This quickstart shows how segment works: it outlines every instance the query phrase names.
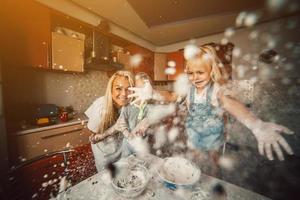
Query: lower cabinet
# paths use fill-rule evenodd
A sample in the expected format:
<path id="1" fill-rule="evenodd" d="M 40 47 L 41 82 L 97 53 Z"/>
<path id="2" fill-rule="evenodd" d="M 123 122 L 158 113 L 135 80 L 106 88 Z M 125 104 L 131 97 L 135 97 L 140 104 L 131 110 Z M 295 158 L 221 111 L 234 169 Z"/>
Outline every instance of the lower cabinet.
<path id="1" fill-rule="evenodd" d="M 80 124 L 75 124 L 77 125 L 73 125 L 46 130 L 17 136 L 17 148 L 16 150 L 19 161 L 24 161 L 29 160 L 42 155 L 56 151 L 74 147 L 89 143 L 89 134 L 83 131 L 84 125 Z"/>
<path id="2" fill-rule="evenodd" d="M 7 182 L 4 184 L 6 193 L 6 199 L 49 199 L 56 196 L 61 188 L 70 186 L 78 183 L 97 173 L 94 160 L 93 154 L 91 149 L 91 145 L 88 143 L 86 144 L 75 147 L 64 153 L 59 153 L 49 156 L 46 155 L 33 159 L 33 161 L 27 161 L 19 166 L 11 170 Z"/>
<path id="3" fill-rule="evenodd" d="M 17 143 L 16 150 L 20 160 L 17 165 L 12 166 L 8 174 L 7 179 L 0 180 L 0 184 L 5 186 L 4 190 L 7 191 L 5 195 L 6 199 L 49 199 L 56 196 L 63 185 L 67 187 L 78 183 L 97 173 L 94 158 L 89 140 L 89 133 L 84 130 L 85 125 L 79 124 L 67 126 L 16 136 Z"/>

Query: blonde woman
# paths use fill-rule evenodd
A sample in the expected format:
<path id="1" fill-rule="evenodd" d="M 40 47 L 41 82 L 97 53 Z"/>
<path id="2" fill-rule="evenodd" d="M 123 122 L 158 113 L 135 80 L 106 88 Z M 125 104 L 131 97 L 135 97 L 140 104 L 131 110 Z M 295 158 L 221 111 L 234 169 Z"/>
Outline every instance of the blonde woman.
<path id="1" fill-rule="evenodd" d="M 128 88 L 134 86 L 134 82 L 133 77 L 131 73 L 127 71 L 118 71 L 113 74 L 108 83 L 105 95 L 95 100 L 91 106 L 85 111 L 85 113 L 89 119 L 87 126 L 87 131 L 91 133 L 90 139 L 93 153 L 95 158 L 95 162 L 97 170 L 99 171 L 105 167 L 109 163 L 115 161 L 120 158 L 122 153 L 123 137 L 122 132 L 127 128 L 121 124 L 123 123 L 116 123 L 120 113 L 122 107 L 128 104 L 129 100 L 128 96 L 129 92 Z"/>

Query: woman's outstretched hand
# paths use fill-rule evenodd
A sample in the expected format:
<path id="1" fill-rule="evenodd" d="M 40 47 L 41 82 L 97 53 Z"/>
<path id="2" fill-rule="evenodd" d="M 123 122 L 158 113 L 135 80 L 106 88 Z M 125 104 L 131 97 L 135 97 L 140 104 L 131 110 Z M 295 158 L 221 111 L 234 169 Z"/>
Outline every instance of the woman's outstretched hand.
<path id="1" fill-rule="evenodd" d="M 288 154 L 293 155 L 293 152 L 290 146 L 282 136 L 281 133 L 289 134 L 293 134 L 293 132 L 286 127 L 273 123 L 260 121 L 253 129 L 252 127 L 252 131 L 258 142 L 258 146 L 259 152 L 262 155 L 266 154 L 267 158 L 270 160 L 274 160 L 273 152 L 274 150 L 279 160 L 284 160 L 284 158 L 283 153 L 281 148 L 283 148 Z"/>

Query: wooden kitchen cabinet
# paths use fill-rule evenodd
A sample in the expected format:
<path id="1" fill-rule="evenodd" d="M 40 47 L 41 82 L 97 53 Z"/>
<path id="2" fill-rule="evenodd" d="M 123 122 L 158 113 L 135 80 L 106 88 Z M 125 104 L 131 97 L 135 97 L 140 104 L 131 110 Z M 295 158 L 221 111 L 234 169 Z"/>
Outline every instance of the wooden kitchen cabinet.
<path id="1" fill-rule="evenodd" d="M 132 71 L 133 73 L 132 66 L 130 66 L 130 55 L 126 53 L 122 52 L 117 52 L 117 61 L 122 64 L 124 65 L 124 69 L 127 70 Z"/>
<path id="2" fill-rule="evenodd" d="M 21 1 L 5 1 L 1 4 L 4 6 L 3 13 L 5 17 L 2 27 L 4 31 L 2 36 L 4 49 L 3 61 L 5 64 L 19 66 L 31 66 L 36 67 L 49 68 L 51 35 L 50 16 L 50 11 L 49 9 L 33 0 L 23 0 Z"/>
<path id="3" fill-rule="evenodd" d="M 154 52 L 151 51 L 147 49 L 134 44 L 124 47 L 129 51 L 131 56 L 136 55 L 134 54 L 139 54 L 141 55 L 143 59 L 141 63 L 137 66 L 133 67 L 134 66 L 130 66 L 130 71 L 134 72 L 132 73 L 144 72 L 148 74 L 153 80 L 154 78 Z"/>
<path id="4" fill-rule="evenodd" d="M 154 81 L 167 81 L 168 79 L 167 74 L 166 76 L 165 70 L 167 67 L 167 54 L 163 53 L 155 53 L 154 58 Z"/>
<path id="5" fill-rule="evenodd" d="M 9 173 L 9 180 L 6 180 L 4 187 L 7 199 L 50 199 L 52 195 L 56 196 L 59 191 L 61 178 L 66 176 L 66 180 L 73 185 L 78 183 L 97 173 L 93 154 L 89 143 L 71 149 L 64 154 L 58 153 L 54 155 L 44 156 L 32 161 L 28 161 L 12 169 Z"/>
<path id="6" fill-rule="evenodd" d="M 41 155 L 55 151 L 60 150 L 67 148 L 79 146 L 80 145 L 89 143 L 89 134 L 83 131 L 84 125 L 80 124 L 75 124 L 77 125 L 73 125 L 41 131 L 17 136 L 17 154 L 19 159 L 24 159 L 28 160 Z"/>
<path id="7" fill-rule="evenodd" d="M 55 32 L 52 32 L 52 65 L 52 69 L 67 71 L 78 72 L 83 72 L 84 70 L 84 37 L 83 35 L 83 39 L 76 38 L 76 39 L 66 35 Z"/>
<path id="8" fill-rule="evenodd" d="M 176 64 L 175 69 L 176 67 L 176 73 L 173 75 L 168 75 L 168 80 L 176 80 L 177 76 L 183 73 L 184 73 L 185 62 L 183 54 L 183 50 L 179 50 L 179 51 L 168 53 L 167 54 L 167 62 L 172 61 L 174 61 Z"/>
<path id="9" fill-rule="evenodd" d="M 52 198 L 50 194 L 57 195 L 59 190 L 60 178 L 66 176 L 65 169 L 66 171 L 66 166 L 61 164 L 65 163 L 63 154 L 57 154 L 49 157 L 46 156 L 32 162 L 30 162 L 22 166 L 18 166 L 11 169 L 9 173 L 10 180 L 6 180 L 5 188 L 6 194 L 6 199 L 34 199 L 44 200 Z"/>

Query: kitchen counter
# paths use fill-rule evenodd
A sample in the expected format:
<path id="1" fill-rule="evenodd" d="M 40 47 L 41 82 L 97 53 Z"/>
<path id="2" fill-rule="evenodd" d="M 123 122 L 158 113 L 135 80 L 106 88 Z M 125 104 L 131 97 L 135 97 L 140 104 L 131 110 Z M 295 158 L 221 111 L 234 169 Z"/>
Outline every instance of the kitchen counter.
<path id="1" fill-rule="evenodd" d="M 78 114 L 72 119 L 66 122 L 59 122 L 56 124 L 51 125 L 47 126 L 40 127 L 38 126 L 34 126 L 30 128 L 20 131 L 19 131 L 15 134 L 19 135 L 23 135 L 32 133 L 42 131 L 58 128 L 63 127 L 69 126 L 77 124 L 83 124 L 87 123 L 88 119 L 84 114 Z"/>
<path id="2" fill-rule="evenodd" d="M 60 122 L 56 124 L 42 127 L 34 126 L 25 130 L 20 131 L 15 134 L 13 139 L 15 140 L 17 148 L 15 154 L 17 159 L 22 161 L 25 160 L 29 160 L 42 155 L 57 151 L 63 150 L 67 148 L 74 147 L 89 143 L 89 133 L 84 130 L 87 120 L 87 116 L 83 115 L 78 115 L 72 119 L 66 122 Z"/>

